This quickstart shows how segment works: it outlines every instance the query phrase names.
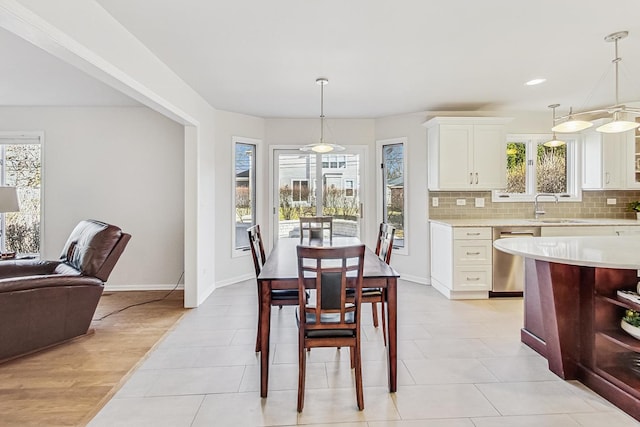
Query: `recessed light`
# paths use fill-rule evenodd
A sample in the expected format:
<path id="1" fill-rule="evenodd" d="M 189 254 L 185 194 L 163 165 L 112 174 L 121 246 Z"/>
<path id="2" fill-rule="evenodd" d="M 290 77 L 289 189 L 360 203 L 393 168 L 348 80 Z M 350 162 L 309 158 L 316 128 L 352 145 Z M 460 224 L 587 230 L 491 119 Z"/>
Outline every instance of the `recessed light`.
<path id="1" fill-rule="evenodd" d="M 546 81 L 546 79 L 544 78 L 537 78 L 526 82 L 525 84 L 529 86 L 537 85 L 542 83 Z"/>

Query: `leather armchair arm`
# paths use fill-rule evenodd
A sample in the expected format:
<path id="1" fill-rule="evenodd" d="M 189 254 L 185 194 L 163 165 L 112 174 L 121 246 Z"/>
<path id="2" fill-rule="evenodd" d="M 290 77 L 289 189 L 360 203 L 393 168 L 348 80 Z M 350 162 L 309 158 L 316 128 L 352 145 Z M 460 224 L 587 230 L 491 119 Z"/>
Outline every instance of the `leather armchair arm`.
<path id="1" fill-rule="evenodd" d="M 103 282 L 95 277 L 88 276 L 72 275 L 51 274 L 49 275 L 44 275 L 28 276 L 0 279 L 0 294 L 8 292 L 27 290 L 34 290 L 40 288 L 49 288 L 71 286 L 94 286 L 103 287 Z"/>
<path id="2" fill-rule="evenodd" d="M 52 274 L 56 268 L 61 263 L 58 261 L 24 260 L 7 260 L 5 261 L 0 261 L 0 279 L 47 274 Z"/>

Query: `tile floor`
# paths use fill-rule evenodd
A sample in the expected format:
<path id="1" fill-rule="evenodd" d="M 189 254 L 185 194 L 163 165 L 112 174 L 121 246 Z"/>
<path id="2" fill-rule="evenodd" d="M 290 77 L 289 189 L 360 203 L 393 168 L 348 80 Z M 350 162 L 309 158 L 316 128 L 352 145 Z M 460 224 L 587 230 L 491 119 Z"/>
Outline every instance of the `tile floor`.
<path id="1" fill-rule="evenodd" d="M 499 427 L 636 426 L 640 424 L 577 382 L 564 382 L 547 369 L 546 361 L 518 340 L 523 317 L 522 299 L 494 299 L 477 301 L 449 301 L 429 286 L 400 281 L 398 327 L 398 391 L 394 395 L 387 392 L 387 365 L 381 330 L 372 327 L 369 305 L 363 310 L 363 365 L 365 410 L 357 410 L 348 350 L 314 349 L 308 358 L 306 399 L 302 414 L 296 413 L 297 385 L 297 333 L 292 306 L 273 310 L 269 396 L 265 399 L 259 398 L 259 356 L 254 352 L 257 303 L 255 281 L 250 281 L 219 289 L 200 307 L 189 312 L 89 425 L 94 426 L 281 426 L 298 425 L 354 427 Z"/>

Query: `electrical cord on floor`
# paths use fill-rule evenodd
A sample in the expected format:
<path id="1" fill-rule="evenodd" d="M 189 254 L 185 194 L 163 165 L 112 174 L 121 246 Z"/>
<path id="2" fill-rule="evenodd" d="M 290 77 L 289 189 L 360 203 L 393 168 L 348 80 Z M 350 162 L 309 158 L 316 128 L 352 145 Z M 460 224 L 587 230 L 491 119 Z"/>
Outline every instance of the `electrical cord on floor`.
<path id="1" fill-rule="evenodd" d="M 184 270 L 180 276 L 173 289 L 170 290 L 167 294 L 160 298 L 155 299 L 129 305 L 125 307 L 111 312 L 99 318 L 91 320 L 94 321 L 100 321 L 114 314 L 119 313 L 129 308 L 133 307 L 147 304 L 164 300 L 172 294 L 178 287 L 184 275 Z"/>

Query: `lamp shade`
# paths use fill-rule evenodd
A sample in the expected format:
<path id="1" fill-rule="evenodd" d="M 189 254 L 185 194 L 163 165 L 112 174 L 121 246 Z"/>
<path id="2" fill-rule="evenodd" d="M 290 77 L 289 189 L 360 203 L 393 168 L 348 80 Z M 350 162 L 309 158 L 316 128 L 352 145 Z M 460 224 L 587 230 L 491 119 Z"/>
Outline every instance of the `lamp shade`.
<path id="1" fill-rule="evenodd" d="M 19 205 L 18 200 L 17 191 L 16 187 L 0 187 L 0 213 L 13 212 L 19 211 Z"/>

